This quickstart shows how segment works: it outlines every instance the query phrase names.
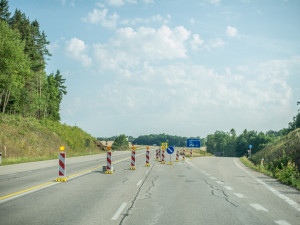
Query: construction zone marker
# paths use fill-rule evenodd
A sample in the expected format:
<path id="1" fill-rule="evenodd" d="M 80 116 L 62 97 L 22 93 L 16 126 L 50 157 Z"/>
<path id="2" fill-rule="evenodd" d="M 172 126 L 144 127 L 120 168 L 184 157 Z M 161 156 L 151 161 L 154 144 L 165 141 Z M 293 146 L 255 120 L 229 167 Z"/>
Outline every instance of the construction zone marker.
<path id="1" fill-rule="evenodd" d="M 135 164 L 135 150 L 134 152 L 135 148 L 133 145 L 132 149 L 131 160 L 131 165 L 130 169 L 133 170 L 135 170 L 136 169 Z"/>
<path id="2" fill-rule="evenodd" d="M 193 149 L 191 147 L 190 152 L 190 159 L 194 158 L 193 157 Z"/>
<path id="3" fill-rule="evenodd" d="M 107 158 L 107 165 L 106 169 L 105 174 L 112 174 L 113 172 L 113 170 L 111 164 L 112 160 L 111 162 L 111 150 L 110 152 L 111 148 L 112 147 L 108 147 Z"/>
<path id="4" fill-rule="evenodd" d="M 183 157 L 182 159 L 184 162 L 185 158 L 185 149 L 183 149 Z"/>
<path id="5" fill-rule="evenodd" d="M 179 151 L 177 149 L 176 154 L 176 162 L 180 161 L 179 160 Z"/>
<path id="6" fill-rule="evenodd" d="M 163 146 L 162 148 L 162 157 L 161 164 L 165 164 L 165 151 Z"/>
<path id="7" fill-rule="evenodd" d="M 159 161 L 159 149 L 156 149 L 156 161 Z"/>
<path id="8" fill-rule="evenodd" d="M 61 152 L 59 154 L 59 178 L 56 179 L 57 182 L 65 182 L 67 181 L 66 172 L 66 153 L 62 151 L 64 151 L 64 146 L 61 146 L 60 148 Z"/>
<path id="9" fill-rule="evenodd" d="M 149 159 L 150 159 L 149 153 L 149 149 L 148 151 L 149 147 L 147 147 L 146 156 L 146 162 L 145 167 L 150 167 Z"/>

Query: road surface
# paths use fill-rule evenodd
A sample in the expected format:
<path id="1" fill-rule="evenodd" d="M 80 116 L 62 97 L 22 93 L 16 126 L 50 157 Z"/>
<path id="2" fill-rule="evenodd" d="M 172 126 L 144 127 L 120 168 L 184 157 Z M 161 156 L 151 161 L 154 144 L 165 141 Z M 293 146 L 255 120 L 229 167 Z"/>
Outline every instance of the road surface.
<path id="1" fill-rule="evenodd" d="M 237 158 L 207 157 L 188 159 L 184 161 L 174 162 L 175 156 L 173 154 L 173 165 L 163 164 L 155 161 L 155 150 L 150 151 L 150 161 L 151 167 L 145 167 L 145 150 L 136 151 L 136 170 L 130 170 L 130 152 L 112 152 L 113 165 L 115 170 L 113 174 L 103 174 L 102 167 L 106 162 L 106 155 L 99 155 L 67 159 L 67 170 L 68 176 L 73 175 L 68 182 L 53 182 L 57 177 L 58 171 L 57 160 L 20 165 L 4 166 L 0 167 L 0 225 L 19 224 L 29 225 L 40 224 L 70 224 L 74 225 L 79 224 L 101 224 L 110 225 L 121 224 L 125 225 L 168 224 L 177 225 L 200 224 L 211 225 L 222 224 L 266 224 L 295 225 L 300 224 L 300 192 L 290 187 L 280 184 L 273 179 L 246 168 Z"/>

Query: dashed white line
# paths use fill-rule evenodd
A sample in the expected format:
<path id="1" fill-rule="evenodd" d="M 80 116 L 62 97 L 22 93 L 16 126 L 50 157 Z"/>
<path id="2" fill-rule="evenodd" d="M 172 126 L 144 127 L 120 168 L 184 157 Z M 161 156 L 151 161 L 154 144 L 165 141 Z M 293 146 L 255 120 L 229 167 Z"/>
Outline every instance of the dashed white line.
<path id="1" fill-rule="evenodd" d="M 149 170 L 148 170 L 144 173 L 148 174 Z"/>
<path id="2" fill-rule="evenodd" d="M 138 187 L 142 182 L 142 180 L 139 180 L 137 184 Z"/>
<path id="3" fill-rule="evenodd" d="M 276 224 L 283 225 L 291 225 L 291 224 L 284 220 L 276 220 L 274 221 Z"/>
<path id="4" fill-rule="evenodd" d="M 248 198 L 246 196 L 240 193 L 234 193 L 234 195 L 235 195 L 239 198 Z"/>
<path id="5" fill-rule="evenodd" d="M 255 209 L 259 211 L 263 211 L 267 212 L 270 211 L 259 204 L 250 204 L 250 206 L 251 206 Z"/>
<path id="6" fill-rule="evenodd" d="M 212 177 L 210 177 L 211 179 L 216 180 L 218 178 Z"/>
<path id="7" fill-rule="evenodd" d="M 236 158 L 234 161 L 234 162 L 236 165 L 238 167 L 248 174 L 254 179 L 263 185 L 270 191 L 274 194 L 276 195 L 298 211 L 300 212 L 300 205 L 296 202 L 286 196 L 281 193 L 264 182 L 257 178 L 249 172 L 236 162 Z"/>
<path id="8" fill-rule="evenodd" d="M 224 186 L 225 189 L 229 190 L 233 190 L 233 188 L 229 186 Z"/>
<path id="9" fill-rule="evenodd" d="M 216 183 L 221 184 L 221 185 L 225 183 L 221 181 L 216 181 Z"/>
<path id="10" fill-rule="evenodd" d="M 128 204 L 125 202 L 124 201 L 116 212 L 111 219 L 112 220 L 117 220 L 119 216 L 122 212 L 126 206 Z"/>

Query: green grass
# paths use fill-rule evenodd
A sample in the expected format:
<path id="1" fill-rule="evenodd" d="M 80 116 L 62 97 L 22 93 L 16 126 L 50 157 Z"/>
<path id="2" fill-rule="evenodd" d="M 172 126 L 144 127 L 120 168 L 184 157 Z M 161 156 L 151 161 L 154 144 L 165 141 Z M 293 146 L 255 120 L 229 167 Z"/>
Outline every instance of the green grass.
<path id="1" fill-rule="evenodd" d="M 58 157 L 59 149 L 60 146 L 64 146 L 68 157 L 87 155 L 90 154 L 89 149 L 85 147 L 85 140 L 90 139 L 92 154 L 104 153 L 94 143 L 95 138 L 76 126 L 70 126 L 49 120 L 37 120 L 33 118 L 25 118 L 19 116 L 0 114 L 0 150 L 2 153 L 2 165 L 5 165 L 18 163 L 54 159 Z M 5 156 L 4 146 L 6 146 L 6 154 Z"/>
<path id="2" fill-rule="evenodd" d="M 277 179 L 282 183 L 295 187 L 299 190 L 300 190 L 300 174 L 297 169 L 295 165 L 295 164 L 290 162 L 287 166 L 283 166 L 283 164 L 281 169 L 277 168 L 275 172 L 269 170 L 263 165 L 262 164 L 258 165 L 254 164 L 254 163 L 244 156 L 240 158 L 241 162 L 246 166 L 264 174 Z"/>

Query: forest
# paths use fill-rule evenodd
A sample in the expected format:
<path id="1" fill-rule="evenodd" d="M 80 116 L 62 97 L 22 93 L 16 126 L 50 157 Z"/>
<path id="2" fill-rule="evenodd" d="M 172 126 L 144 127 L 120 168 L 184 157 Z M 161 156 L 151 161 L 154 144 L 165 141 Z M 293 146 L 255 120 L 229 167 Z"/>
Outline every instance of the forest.
<path id="1" fill-rule="evenodd" d="M 31 21 L 28 17 L 17 8 L 12 16 L 11 14 L 7 0 L 0 0 L 0 112 L 4 114 L 21 115 L 24 117 L 32 117 L 38 119 L 50 119 L 56 121 L 60 121 L 60 113 L 59 115 L 60 106 L 63 96 L 67 94 L 64 77 L 58 69 L 55 73 L 47 74 L 45 71 L 46 63 L 51 55 L 47 48 L 50 43 L 47 39 L 45 32 L 40 30 L 40 23 L 36 20 Z"/>

